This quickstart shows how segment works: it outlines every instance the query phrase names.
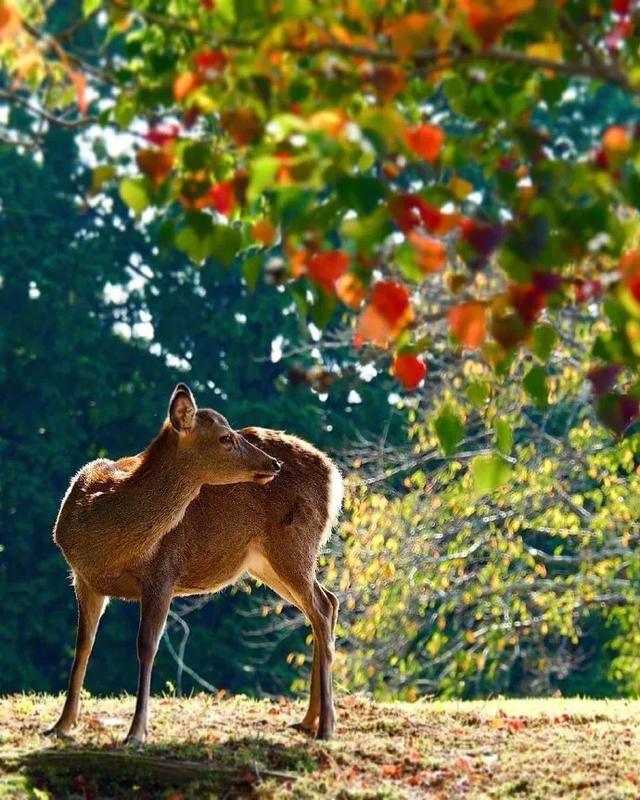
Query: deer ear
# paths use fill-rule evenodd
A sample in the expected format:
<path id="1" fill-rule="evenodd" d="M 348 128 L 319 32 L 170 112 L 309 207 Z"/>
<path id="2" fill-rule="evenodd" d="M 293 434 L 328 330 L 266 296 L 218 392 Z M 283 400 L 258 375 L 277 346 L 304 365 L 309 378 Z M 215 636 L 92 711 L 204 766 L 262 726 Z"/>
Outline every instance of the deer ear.
<path id="1" fill-rule="evenodd" d="M 180 383 L 175 388 L 169 404 L 169 417 L 172 427 L 179 432 L 188 432 L 194 425 L 197 408 L 192 392 L 186 384 Z"/>

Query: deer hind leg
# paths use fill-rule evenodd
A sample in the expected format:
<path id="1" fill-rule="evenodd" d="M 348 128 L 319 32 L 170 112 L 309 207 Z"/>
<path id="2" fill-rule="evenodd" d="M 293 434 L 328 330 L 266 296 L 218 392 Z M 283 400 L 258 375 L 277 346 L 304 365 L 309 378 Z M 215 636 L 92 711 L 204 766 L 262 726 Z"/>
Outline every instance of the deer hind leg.
<path id="1" fill-rule="evenodd" d="M 320 709 L 319 657 L 317 649 L 314 644 L 309 706 L 303 719 L 299 723 L 295 723 L 290 727 L 313 733 L 317 730 Z M 251 574 L 268 586 L 285 601 L 302 611 L 301 606 L 292 593 L 271 567 L 269 563 L 265 560 L 259 567 L 251 569 Z"/>
<path id="2" fill-rule="evenodd" d="M 173 593 L 171 584 L 166 583 L 161 585 L 143 587 L 140 605 L 140 623 L 137 642 L 137 646 L 139 665 L 139 676 L 135 712 L 129 732 L 126 738 L 126 743 L 143 744 L 147 736 L 149 713 L 148 709 L 152 669 L 160 637 L 165 625 Z"/>
<path id="3" fill-rule="evenodd" d="M 314 634 L 313 664 L 312 669 L 309 706 L 304 718 L 296 727 L 310 731 L 314 731 L 318 729 L 321 705 L 321 692 L 320 657 L 319 648 Z M 332 607 L 331 632 L 331 645 L 335 653 L 335 633 L 337 624 L 339 604 L 338 598 L 317 581 L 314 583 L 324 592 Z"/>
<path id="4" fill-rule="evenodd" d="M 107 598 L 91 589 L 80 577 L 75 578 L 75 587 L 78 609 L 78 624 L 74 660 L 71 670 L 67 695 L 61 716 L 55 724 L 46 733 L 61 736 L 68 735 L 78 719 L 79 713 L 80 695 L 86 672 L 88 662 L 93 646 L 98 625 L 107 603 Z"/>
<path id="5" fill-rule="evenodd" d="M 335 715 L 332 694 L 331 668 L 334 652 L 334 635 L 337 618 L 337 598 L 329 592 L 313 577 L 314 567 L 304 569 L 304 559 L 296 559 L 292 552 L 284 560 L 280 553 L 276 567 L 271 560 L 261 567 L 259 577 L 285 599 L 295 604 L 308 618 L 312 627 L 314 639 L 314 650 L 309 708 L 300 726 L 309 730 L 317 728 L 316 737 L 322 739 L 331 738 L 335 724 Z"/>

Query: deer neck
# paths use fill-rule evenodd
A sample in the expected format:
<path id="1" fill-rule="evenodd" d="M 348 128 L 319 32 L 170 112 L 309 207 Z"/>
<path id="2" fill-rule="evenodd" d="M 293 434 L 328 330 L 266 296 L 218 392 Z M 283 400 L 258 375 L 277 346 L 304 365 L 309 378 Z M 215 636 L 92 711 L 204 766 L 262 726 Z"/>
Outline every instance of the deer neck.
<path id="1" fill-rule="evenodd" d="M 175 527 L 181 521 L 188 506 L 198 494 L 204 481 L 200 476 L 188 467 L 180 451 L 176 436 L 170 431 L 163 430 L 157 438 L 142 455 L 141 464 L 126 480 L 128 528 L 145 537 L 151 536 L 153 541 Z"/>

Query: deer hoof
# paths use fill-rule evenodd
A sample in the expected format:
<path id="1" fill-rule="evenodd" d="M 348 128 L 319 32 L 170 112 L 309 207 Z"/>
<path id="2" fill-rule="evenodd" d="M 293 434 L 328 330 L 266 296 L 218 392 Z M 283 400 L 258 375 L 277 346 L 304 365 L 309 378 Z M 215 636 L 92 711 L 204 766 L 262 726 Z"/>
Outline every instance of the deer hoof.
<path id="1" fill-rule="evenodd" d="M 63 740 L 73 739 L 69 729 L 67 729 L 60 727 L 57 724 L 43 731 L 42 730 L 42 735 Z"/>
<path id="2" fill-rule="evenodd" d="M 302 720 L 301 722 L 293 723 L 288 726 L 290 729 L 312 736 L 316 735 L 316 728 L 308 726 Z"/>
<path id="3" fill-rule="evenodd" d="M 145 742 L 146 736 L 143 734 L 135 734 L 129 733 L 125 739 L 123 743 L 125 747 L 129 747 L 140 750 L 143 749 Z"/>
<path id="4" fill-rule="evenodd" d="M 334 734 L 334 725 L 323 725 L 321 724 L 318 728 L 315 734 L 316 740 L 322 740 L 326 741 L 332 739 Z"/>

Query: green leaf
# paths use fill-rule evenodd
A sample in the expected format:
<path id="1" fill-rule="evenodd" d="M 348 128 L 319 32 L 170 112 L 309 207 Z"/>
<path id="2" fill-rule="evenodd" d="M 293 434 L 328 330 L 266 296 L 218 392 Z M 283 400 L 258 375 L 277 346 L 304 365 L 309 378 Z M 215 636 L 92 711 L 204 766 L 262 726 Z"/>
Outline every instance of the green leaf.
<path id="1" fill-rule="evenodd" d="M 102 4 L 102 0 L 82 0 L 82 8 L 83 16 L 87 17 L 93 14 L 100 8 Z"/>
<path id="2" fill-rule="evenodd" d="M 100 191 L 103 184 L 115 177 L 116 171 L 115 166 L 108 164 L 103 165 L 99 165 L 94 168 L 92 172 L 91 189 L 91 194 L 96 194 Z"/>
<path id="3" fill-rule="evenodd" d="M 509 455 L 511 451 L 513 442 L 513 432 L 509 423 L 505 420 L 501 418 L 495 418 L 494 427 L 496 434 L 496 442 L 498 449 L 502 454 Z"/>
<path id="4" fill-rule="evenodd" d="M 424 281 L 424 274 L 420 269 L 416 261 L 416 257 L 415 248 L 406 241 L 396 249 L 395 260 L 402 275 L 408 280 L 418 283 Z"/>
<path id="5" fill-rule="evenodd" d="M 245 259 L 242 266 L 242 271 L 243 277 L 249 289 L 253 291 L 256 287 L 263 263 L 263 257 L 259 254 L 255 254 Z"/>
<path id="6" fill-rule="evenodd" d="M 548 395 L 547 376 L 545 370 L 539 366 L 533 366 L 525 376 L 523 380 L 523 386 L 526 392 L 534 401 L 539 408 L 545 408 L 548 404 Z"/>
<path id="7" fill-rule="evenodd" d="M 212 235 L 211 250 L 211 254 L 218 261 L 222 263 L 225 267 L 229 267 L 240 249 L 242 237 L 239 229 L 234 227 L 222 225 L 214 226 Z"/>
<path id="8" fill-rule="evenodd" d="M 121 198 L 126 205 L 133 210 L 138 218 L 150 203 L 148 188 L 148 182 L 146 178 L 125 178 L 121 180 L 119 187 L 119 193 Z"/>
<path id="9" fill-rule="evenodd" d="M 210 146 L 202 143 L 196 143 L 187 145 L 182 152 L 182 162 L 186 170 L 194 172 L 204 169 L 210 166 L 212 159 Z"/>
<path id="10" fill-rule="evenodd" d="M 551 325 L 545 324 L 540 324 L 535 327 L 533 331 L 533 337 L 532 350 L 537 357 L 544 362 L 547 362 L 558 338 L 556 331 Z"/>
<path id="11" fill-rule="evenodd" d="M 312 320 L 320 329 L 324 329 L 331 319 L 336 309 L 338 302 L 336 296 L 332 294 L 331 295 L 318 287 L 314 292 L 314 298 L 313 303 L 309 309 L 309 313 Z"/>
<path id="12" fill-rule="evenodd" d="M 248 196 L 250 200 L 256 200 L 269 187 L 277 173 L 280 163 L 279 159 L 273 156 L 265 156 L 255 159 L 252 163 L 250 169 L 250 180 L 248 190 Z"/>
<path id="13" fill-rule="evenodd" d="M 344 176 L 336 181 L 336 190 L 343 203 L 354 210 L 360 215 L 366 215 L 374 211 L 384 197 L 384 191 L 381 182 L 373 177 L 361 176 Z"/>
<path id="14" fill-rule="evenodd" d="M 493 454 L 488 456 L 477 456 L 471 460 L 469 466 L 477 495 L 483 495 L 492 492 L 509 481 L 512 471 L 511 466 L 499 454 Z"/>
<path id="15" fill-rule="evenodd" d="M 468 385 L 465 391 L 467 399 L 474 407 L 481 408 L 486 404 L 490 397 L 490 387 L 488 383 L 484 382 L 475 382 Z"/>
<path id="16" fill-rule="evenodd" d="M 463 422 L 455 410 L 450 404 L 446 404 L 441 410 L 439 415 L 434 421 L 434 428 L 442 449 L 445 455 L 452 455 L 456 450 L 465 432 L 465 427 Z"/>

